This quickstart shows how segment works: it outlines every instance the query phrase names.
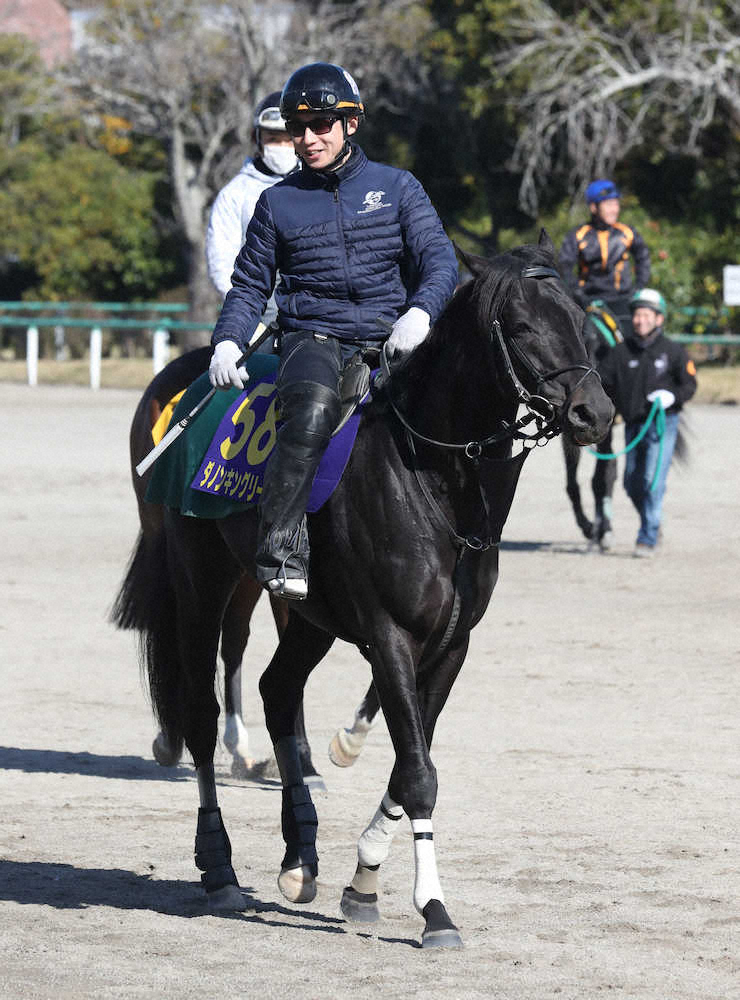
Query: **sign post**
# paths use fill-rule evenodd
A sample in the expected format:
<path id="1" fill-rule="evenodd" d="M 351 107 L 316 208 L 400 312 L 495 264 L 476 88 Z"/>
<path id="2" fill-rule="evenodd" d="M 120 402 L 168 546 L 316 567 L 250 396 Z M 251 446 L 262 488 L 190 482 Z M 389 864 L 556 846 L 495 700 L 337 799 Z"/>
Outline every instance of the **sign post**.
<path id="1" fill-rule="evenodd" d="M 740 265 L 727 265 L 723 267 L 723 300 L 725 305 L 730 306 L 735 306 L 740 305 Z"/>

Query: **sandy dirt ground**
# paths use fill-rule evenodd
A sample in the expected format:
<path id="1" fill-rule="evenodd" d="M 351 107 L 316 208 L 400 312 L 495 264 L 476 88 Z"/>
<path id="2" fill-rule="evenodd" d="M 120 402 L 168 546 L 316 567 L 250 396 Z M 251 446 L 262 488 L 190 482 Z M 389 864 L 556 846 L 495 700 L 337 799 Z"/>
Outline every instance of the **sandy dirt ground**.
<path id="1" fill-rule="evenodd" d="M 233 780 L 223 748 L 217 760 L 221 803 L 249 910 L 231 918 L 208 914 L 192 857 L 198 791 L 191 766 L 160 769 L 149 754 L 154 725 L 138 673 L 133 635 L 115 631 L 105 620 L 138 528 L 127 466 L 127 430 L 138 396 L 134 391 L 2 385 L 0 389 L 4 485 L 0 497 L 1 564 L 0 577 L 0 778 L 4 819 L 0 831 L 0 994 L 3 998 L 280 997 L 527 998 L 627 997 L 648 1000 L 724 1000 L 740 997 L 740 718 L 738 600 L 740 449 L 737 407 L 691 407 L 692 464 L 670 473 L 662 551 L 653 561 L 631 559 L 637 519 L 619 485 L 615 496 L 616 546 L 608 556 L 588 551 L 568 508 L 558 442 L 529 457 L 502 546 L 500 583 L 438 727 L 434 751 L 440 786 L 435 825 L 438 858 L 449 910 L 466 942 L 463 952 L 421 951 L 422 922 L 412 905 L 413 853 L 406 823 L 382 875 L 382 923 L 372 928 L 346 924 L 337 908 L 342 889 L 354 872 L 356 840 L 380 799 L 392 763 L 387 732 L 380 721 L 356 767 L 339 771 L 324 752 L 337 725 L 349 723 L 369 677 L 355 649 L 339 643 L 310 680 L 305 701 L 309 734 L 329 792 L 319 798 L 320 894 L 305 908 L 284 903 L 277 888 L 280 798 L 276 786 Z M 246 714 L 258 755 L 269 750 L 256 684 L 276 640 L 267 605 L 260 603 L 249 653 Z"/>

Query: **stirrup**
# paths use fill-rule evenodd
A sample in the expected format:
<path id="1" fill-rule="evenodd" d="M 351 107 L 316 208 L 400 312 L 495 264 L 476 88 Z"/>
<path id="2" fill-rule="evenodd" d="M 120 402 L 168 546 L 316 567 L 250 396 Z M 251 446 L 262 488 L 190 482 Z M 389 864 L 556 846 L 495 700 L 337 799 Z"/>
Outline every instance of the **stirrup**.
<path id="1" fill-rule="evenodd" d="M 306 600 L 308 592 L 308 584 L 305 578 L 290 578 L 282 576 L 267 581 L 265 585 L 270 593 L 276 596 L 294 600 Z"/>
<path id="2" fill-rule="evenodd" d="M 289 555 L 281 565 L 274 578 L 266 580 L 265 585 L 270 593 L 276 596 L 294 600 L 306 600 L 308 591 L 308 582 L 305 575 L 297 577 L 289 577 L 286 572 L 285 563 Z"/>

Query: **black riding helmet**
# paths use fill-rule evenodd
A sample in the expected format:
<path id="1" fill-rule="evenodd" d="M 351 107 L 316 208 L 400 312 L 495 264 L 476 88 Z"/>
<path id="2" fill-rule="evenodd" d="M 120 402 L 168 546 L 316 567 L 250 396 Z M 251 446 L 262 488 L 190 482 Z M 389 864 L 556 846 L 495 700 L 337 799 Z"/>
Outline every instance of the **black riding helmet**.
<path id="1" fill-rule="evenodd" d="M 280 112 L 284 119 L 288 119 L 300 112 L 329 112 L 338 114 L 344 118 L 353 116 L 364 117 L 365 109 L 356 83 L 351 75 L 339 65 L 317 62 L 301 67 L 292 74 L 283 88 L 280 100 Z"/>
<path id="2" fill-rule="evenodd" d="M 339 65 L 318 62 L 304 66 L 293 73 L 283 88 L 280 103 L 280 111 L 286 122 L 301 112 L 329 113 L 341 120 L 344 138 L 343 146 L 336 158 L 323 171 L 330 172 L 344 162 L 351 150 L 346 123 L 350 117 L 357 117 L 361 122 L 365 111 L 358 87 L 352 76 Z"/>

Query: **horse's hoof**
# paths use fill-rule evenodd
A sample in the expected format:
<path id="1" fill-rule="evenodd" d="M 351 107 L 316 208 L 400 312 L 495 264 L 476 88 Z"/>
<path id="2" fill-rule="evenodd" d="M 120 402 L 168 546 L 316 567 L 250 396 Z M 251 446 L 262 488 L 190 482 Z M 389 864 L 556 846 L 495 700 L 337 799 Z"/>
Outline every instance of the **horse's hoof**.
<path id="1" fill-rule="evenodd" d="M 250 777 L 256 765 L 256 760 L 252 758 L 245 758 L 238 755 L 233 756 L 231 768 L 231 776 L 240 779 L 246 779 Z"/>
<path id="2" fill-rule="evenodd" d="M 317 793 L 322 794 L 327 794 L 328 792 L 325 782 L 321 775 L 317 773 L 303 776 L 304 784 L 308 786 L 312 795 Z"/>
<path id="3" fill-rule="evenodd" d="M 586 540 L 591 541 L 595 539 L 595 526 L 591 521 L 585 520 L 578 520 L 578 526 Z"/>
<path id="4" fill-rule="evenodd" d="M 276 761 L 274 757 L 270 757 L 263 760 L 254 762 L 247 776 L 250 780 L 261 781 L 271 781 L 275 780 L 280 781 L 280 772 Z"/>
<path id="5" fill-rule="evenodd" d="M 442 902 L 436 899 L 431 899 L 421 911 L 427 923 L 422 936 L 422 948 L 438 948 L 459 949 L 463 947 L 463 943 L 457 927 L 452 923 Z"/>
<path id="6" fill-rule="evenodd" d="M 209 909 L 215 912 L 226 912 L 243 911 L 247 909 L 247 902 L 238 885 L 229 884 L 219 889 L 207 893 L 207 898 Z"/>
<path id="7" fill-rule="evenodd" d="M 454 929 L 429 931 L 425 929 L 422 935 L 422 948 L 426 949 L 433 948 L 462 949 L 464 946 L 461 937 L 457 929 Z"/>
<path id="8" fill-rule="evenodd" d="M 344 889 L 340 904 L 341 913 L 349 922 L 374 923 L 380 921 L 380 913 L 377 903 L 377 893 L 367 894 L 361 893 L 349 886 Z"/>
<path id="9" fill-rule="evenodd" d="M 312 902 L 317 892 L 317 885 L 316 880 L 308 865 L 290 869 L 283 869 L 278 876 L 278 885 L 282 894 L 289 902 L 302 904 Z"/>
<path id="10" fill-rule="evenodd" d="M 611 550 L 613 546 L 613 530 L 608 530 L 603 534 L 599 540 L 599 547 L 602 552 L 606 552 Z"/>
<path id="11" fill-rule="evenodd" d="M 182 750 L 172 746 L 164 733 L 160 731 L 155 738 L 152 744 L 152 752 L 155 760 L 159 765 L 167 767 L 175 766 L 180 762 Z"/>
<path id="12" fill-rule="evenodd" d="M 337 731 L 331 741 L 328 750 L 328 754 L 331 762 L 337 766 L 344 768 L 352 766 L 356 761 L 362 749 L 362 744 L 357 745 L 351 741 L 352 733 L 345 728 Z"/>

